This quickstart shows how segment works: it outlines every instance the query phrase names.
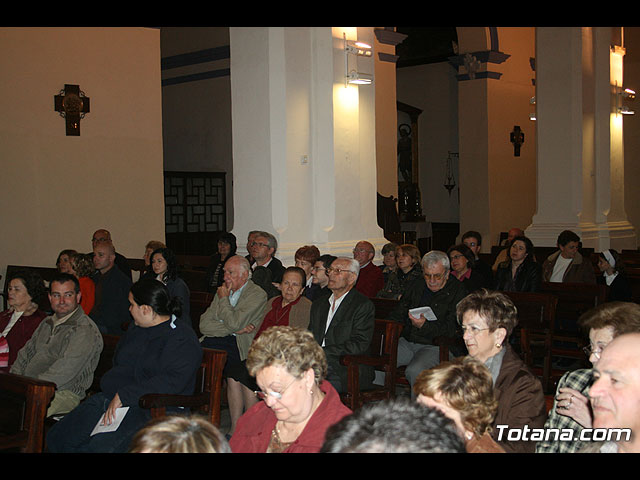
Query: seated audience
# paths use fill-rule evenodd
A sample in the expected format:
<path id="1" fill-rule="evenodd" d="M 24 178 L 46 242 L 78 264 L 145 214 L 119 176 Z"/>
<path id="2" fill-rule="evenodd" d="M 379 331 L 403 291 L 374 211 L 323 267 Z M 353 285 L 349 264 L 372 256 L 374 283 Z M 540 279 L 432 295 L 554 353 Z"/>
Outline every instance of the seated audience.
<path id="1" fill-rule="evenodd" d="M 181 415 L 171 415 L 151 420 L 144 428 L 137 432 L 132 441 L 129 453 L 232 453 L 226 439 L 216 427 L 206 419 L 198 415 L 187 416 Z"/>
<path id="2" fill-rule="evenodd" d="M 65 249 L 60 252 L 57 258 L 56 265 L 58 272 L 63 273 L 70 273 L 70 266 L 71 256 L 76 253 L 76 250 L 70 249 Z"/>
<path id="3" fill-rule="evenodd" d="M 493 271 L 491 265 L 482 260 L 479 255 L 481 250 L 482 241 L 482 237 L 480 233 L 476 231 L 468 231 L 461 237 L 461 242 L 469 248 L 473 252 L 474 258 L 474 269 L 484 277 L 485 285 L 493 285 Z"/>
<path id="4" fill-rule="evenodd" d="M 500 264 L 496 273 L 494 280 L 494 289 L 501 291 L 532 292 L 538 292 L 542 279 L 542 273 L 540 265 L 535 261 L 533 253 L 533 243 L 525 236 L 514 238 L 509 249 L 509 258 Z"/>
<path id="5" fill-rule="evenodd" d="M 315 453 L 320 451 L 325 438 L 326 429 L 352 412 L 341 402 L 339 395 L 325 378 L 327 371 L 327 361 L 324 353 L 309 331 L 289 326 L 276 326 L 268 329 L 256 339 L 250 348 L 247 360 L 247 367 L 250 374 L 255 377 L 259 389 L 255 393 L 262 401 L 255 404 L 239 419 L 235 432 L 230 441 L 231 450 L 235 453 Z"/>
<path id="6" fill-rule="evenodd" d="M 446 253 L 439 251 L 429 251 L 422 259 L 423 282 L 415 282 L 410 290 L 405 293 L 397 307 L 390 313 L 389 318 L 405 325 L 398 343 L 397 366 L 406 366 L 405 376 L 412 387 L 419 373 L 440 363 L 440 347 L 433 343 L 437 337 L 455 338 L 457 329 L 456 316 L 456 305 L 467 295 L 466 286 L 450 275 L 450 262 Z M 426 315 L 422 313 L 418 315 L 412 314 L 411 310 L 419 307 L 429 307 L 430 311 Z M 453 347 L 451 354 L 455 356 L 465 353 Z"/>
<path id="7" fill-rule="evenodd" d="M 509 260 L 510 248 L 514 238 L 519 237 L 525 236 L 525 232 L 519 228 L 513 228 L 508 231 L 507 238 L 504 243 L 506 248 L 500 250 L 495 259 L 492 269 L 495 274 L 500 264 L 504 262 Z"/>
<path id="8" fill-rule="evenodd" d="M 92 247 L 95 252 L 96 246 L 102 243 L 113 245 L 113 243 L 110 232 L 104 229 L 100 229 L 93 233 L 92 242 Z M 115 251 L 114 247 L 114 263 L 131 281 L 132 277 L 132 274 L 130 266 L 126 258 L 121 254 Z"/>
<path id="9" fill-rule="evenodd" d="M 167 288 L 171 297 L 176 297 L 180 299 L 181 307 L 181 315 L 177 317 L 191 327 L 192 325 L 190 314 L 190 292 L 189 288 L 184 280 L 178 276 L 178 268 L 176 256 L 170 248 L 161 248 L 152 253 L 150 259 L 151 263 L 150 265 L 157 281 L 161 281 Z"/>
<path id="10" fill-rule="evenodd" d="M 120 336 L 131 322 L 131 316 L 129 310 L 128 294 L 132 284 L 130 277 L 124 274 L 119 268 L 115 267 L 115 249 L 111 243 L 101 241 L 94 246 L 93 264 L 97 270 L 92 278 L 96 286 L 95 291 L 95 301 L 93 309 L 88 314 L 96 324 L 102 333 Z"/>
<path id="11" fill-rule="evenodd" d="M 357 260 L 345 257 L 338 257 L 327 271 L 329 278 L 328 287 L 332 294 L 328 297 L 322 297 L 312 303 L 310 315 L 309 329 L 318 343 L 323 349 L 327 358 L 328 370 L 326 378 L 339 393 L 347 390 L 347 367 L 341 364 L 340 357 L 346 354 L 363 354 L 368 352 L 373 336 L 375 321 L 375 308 L 371 300 L 355 288 L 358 275 L 359 265 Z M 359 371 L 361 388 L 369 388 L 375 376 L 373 367 L 361 365 Z"/>
<path id="12" fill-rule="evenodd" d="M 392 242 L 385 244 L 381 250 L 381 253 L 383 257 L 383 264 L 378 267 L 382 270 L 384 283 L 386 285 L 389 273 L 395 271 L 397 267 L 396 260 L 396 251 L 398 244 Z"/>
<path id="13" fill-rule="evenodd" d="M 95 284 L 91 277 L 94 272 L 94 267 L 92 257 L 93 256 L 89 254 L 76 253 L 71 255 L 70 268 L 70 273 L 77 277 L 80 285 L 81 296 L 80 305 L 85 313 L 91 312 L 95 303 Z"/>
<path id="14" fill-rule="evenodd" d="M 359 241 L 356 245 L 353 251 L 353 258 L 360 264 L 360 269 L 355 287 L 360 292 L 368 298 L 374 298 L 379 291 L 384 287 L 384 281 L 382 273 L 379 267 L 375 266 L 372 262 L 375 255 L 375 250 L 372 244 L 367 241 Z"/>
<path id="15" fill-rule="evenodd" d="M 615 338 L 603 351 L 600 358 L 594 369 L 594 382 L 589 391 L 590 402 L 593 412 L 593 429 L 611 429 L 614 434 L 611 439 L 603 442 L 593 442 L 579 451 L 585 453 L 640 453 L 640 333 L 628 333 Z M 623 433 L 619 436 L 614 433 L 620 429 L 627 429 L 631 431 L 629 436 Z"/>
<path id="16" fill-rule="evenodd" d="M 145 252 L 143 257 L 144 265 L 144 269 L 141 274 L 140 279 L 147 277 L 154 278 L 155 276 L 152 271 L 150 267 L 150 257 L 153 252 L 154 251 L 161 248 L 166 248 L 166 246 L 163 242 L 152 240 L 146 244 L 145 248 Z"/>
<path id="17" fill-rule="evenodd" d="M 311 301 L 302 295 L 306 276 L 304 270 L 298 267 L 288 267 L 285 271 L 281 284 L 281 295 L 268 300 L 263 321 L 255 333 L 253 342 L 266 330 L 274 326 L 291 326 L 307 330 L 309 323 Z M 228 400 L 230 412 L 234 412 L 231 418 L 238 418 L 242 413 L 253 405 L 257 400 L 253 392 L 257 389 L 255 378 L 249 375 L 246 366 L 245 360 L 228 368 L 227 378 L 237 382 L 241 385 L 242 397 L 235 397 L 229 396 Z M 240 335 L 252 332 L 257 328 L 252 324 L 235 333 Z"/>
<path id="18" fill-rule="evenodd" d="M 234 431 L 237 420 L 245 409 L 245 403 L 250 404 L 252 399 L 246 398 L 246 392 L 242 384 L 230 375 L 235 371 L 241 370 L 242 362 L 246 359 L 249 348 L 264 317 L 264 309 L 267 302 L 267 293 L 249 278 L 250 268 L 248 261 L 243 256 L 235 255 L 227 260 L 224 269 L 225 283 L 218 288 L 211 304 L 200 318 L 199 330 L 204 335 L 200 338 L 203 347 L 224 350 L 228 353 L 223 373 L 227 378 L 227 395 L 230 407 L 231 423 L 230 434 Z M 243 330 L 249 325 L 253 325 L 252 329 Z"/>
<path id="19" fill-rule="evenodd" d="M 593 428 L 593 414 L 589 401 L 589 392 L 594 376 L 594 368 L 589 369 L 581 369 L 565 373 L 559 381 L 554 400 L 554 404 L 545 423 L 545 429 L 570 429 L 575 431 L 574 442 L 564 441 L 553 438 L 538 442 L 536 446 L 536 453 L 574 453 L 586 447 L 587 443 L 579 439 L 580 432 L 585 428 Z M 627 333 L 640 333 L 640 305 L 628 302 L 608 302 L 591 309 L 581 315 L 578 322 L 582 330 L 588 332 L 589 346 L 585 347 L 585 351 L 589 356 L 589 360 L 595 368 L 601 356 L 603 350 L 614 338 Z"/>
<path id="20" fill-rule="evenodd" d="M 475 258 L 472 251 L 465 244 L 453 245 L 448 249 L 447 253 L 450 259 L 451 269 L 451 274 L 466 286 L 467 292 L 472 292 L 480 288 L 485 288 L 490 286 L 486 283 L 485 278 L 476 268 Z"/>
<path id="21" fill-rule="evenodd" d="M 420 263 L 421 259 L 420 251 L 416 246 L 409 244 L 404 244 L 396 248 L 395 260 L 397 268 L 389 273 L 384 288 L 378 292 L 377 297 L 381 298 L 400 299 L 411 287 L 416 282 L 424 282 Z"/>
<path id="22" fill-rule="evenodd" d="M 311 290 L 313 283 L 312 269 L 320 256 L 320 252 L 315 245 L 300 247 L 294 254 L 295 266 L 301 268 L 305 273 L 305 285 L 304 295 L 311 300 L 314 294 Z"/>
<path id="23" fill-rule="evenodd" d="M 512 349 L 508 340 L 518 322 L 517 309 L 509 297 L 502 293 L 480 289 L 464 298 L 457 306 L 457 314 L 463 333 L 463 339 L 469 355 L 485 364 L 491 373 L 495 395 L 498 402 L 498 409 L 492 425 L 492 437 L 508 453 L 534 453 L 535 443 L 531 441 L 507 441 L 505 437 L 499 442 L 497 425 L 506 425 L 511 429 L 523 428 L 526 424 L 529 428 L 542 428 L 546 418 L 546 407 L 541 383 L 527 368 L 525 364 Z"/>
<path id="24" fill-rule="evenodd" d="M 219 237 L 217 243 L 217 252 L 211 255 L 210 263 L 205 274 L 205 283 L 202 290 L 211 293 L 215 293 L 218 287 L 224 283 L 224 265 L 227 260 L 236 254 L 237 248 L 236 238 L 234 234 L 227 232 L 223 232 Z"/>
<path id="25" fill-rule="evenodd" d="M 329 254 L 321 255 L 315 263 L 312 269 L 312 285 L 306 297 L 313 301 L 323 296 L 330 296 L 332 292 L 328 287 L 329 278 L 327 274 L 327 271 L 330 267 L 332 263 L 337 257 Z"/>
<path id="26" fill-rule="evenodd" d="M 596 283 L 593 266 L 590 260 L 583 257 L 578 250 L 580 239 L 578 235 L 569 230 L 562 231 L 557 239 L 557 245 L 559 250 L 552 254 L 543 262 L 542 269 L 542 278 L 544 282 L 573 283 L 587 283 L 592 284 Z"/>
<path id="27" fill-rule="evenodd" d="M 330 428 L 321 451 L 323 453 L 465 453 L 465 446 L 456 429 L 455 423 L 438 410 L 423 406 L 400 397 L 395 399 L 365 405 Z"/>
<path id="28" fill-rule="evenodd" d="M 598 268 L 603 274 L 603 283 L 609 287 L 607 301 L 623 301 L 625 302 L 632 301 L 632 291 L 628 280 L 624 273 L 624 266 L 622 260 L 616 250 L 609 249 L 599 253 L 598 259 Z"/>
<path id="29" fill-rule="evenodd" d="M 94 323 L 85 313 L 79 305 L 81 294 L 77 278 L 70 274 L 60 273 L 51 280 L 49 298 L 53 314 L 44 319 L 24 346 L 19 352 L 10 372 L 51 382 L 56 385 L 55 395 L 47 411 L 47 416 L 63 414 L 73 410 L 85 396 L 85 392 L 92 384 L 94 371 L 97 366 L 103 346 L 102 336 Z"/>
<path id="30" fill-rule="evenodd" d="M 7 372 L 14 362 L 20 350 L 32 336 L 34 332 L 47 315 L 39 308 L 38 303 L 44 295 L 46 290 L 43 280 L 40 275 L 33 271 L 25 269 L 14 273 L 8 278 L 7 299 L 8 309 L 0 313 L 0 372 Z"/>
<path id="31" fill-rule="evenodd" d="M 469 356 L 455 358 L 450 362 L 445 362 L 429 370 L 425 370 L 419 374 L 413 387 L 418 403 L 441 411 L 454 422 L 465 443 L 467 453 L 505 453 L 503 448 L 496 443 L 490 435 L 491 425 L 496 414 L 498 404 L 493 391 L 493 380 L 487 367 L 479 361 Z"/>
<path id="32" fill-rule="evenodd" d="M 170 296 L 168 289 L 160 281 L 145 278 L 132 285 L 129 295 L 130 308 L 134 321 L 118 342 L 113 360 L 113 367 L 102 376 L 100 383 L 101 391 L 90 396 L 51 428 L 45 438 L 49 452 L 90 453 L 123 453 L 128 451 L 133 436 L 151 419 L 149 410 L 139 407 L 139 399 L 147 393 L 189 395 L 194 393 L 196 374 L 202 361 L 202 349 L 192 328 L 176 321 L 181 312 L 179 302 Z M 124 416 L 115 431 L 106 431 L 91 435 L 96 425 L 110 426 L 119 421 L 123 412 Z M 178 409 L 167 408 L 172 413 Z"/>

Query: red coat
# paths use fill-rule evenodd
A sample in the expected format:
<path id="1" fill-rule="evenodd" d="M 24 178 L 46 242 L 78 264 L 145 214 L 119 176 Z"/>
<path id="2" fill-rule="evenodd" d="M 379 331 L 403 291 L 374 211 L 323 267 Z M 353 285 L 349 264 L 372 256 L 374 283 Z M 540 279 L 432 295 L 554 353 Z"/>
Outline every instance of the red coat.
<path id="1" fill-rule="evenodd" d="M 355 287 L 361 293 L 370 298 L 374 298 L 380 290 L 382 290 L 384 286 L 384 278 L 381 269 L 371 262 L 364 267 L 360 269 L 357 281 Z"/>
<path id="2" fill-rule="evenodd" d="M 9 332 L 7 336 L 7 340 L 9 347 L 8 367 L 0 370 L 9 372 L 9 369 L 16 359 L 18 352 L 26 343 L 31 337 L 36 329 L 47 315 L 42 311 L 38 309 L 32 314 L 27 316 L 23 315 L 19 319 Z M 11 308 L 0 313 L 0 334 L 5 329 L 11 319 L 13 311 Z"/>
<path id="3" fill-rule="evenodd" d="M 324 442 L 327 429 L 344 417 L 351 414 L 351 410 L 342 403 L 338 393 L 329 382 L 325 381 L 320 384 L 320 390 L 326 395 L 299 436 L 283 453 L 318 453 Z M 264 401 L 260 401 L 243 414 L 238 421 L 235 431 L 230 441 L 231 450 L 235 453 L 266 453 L 272 433 L 277 421 L 276 416 Z"/>

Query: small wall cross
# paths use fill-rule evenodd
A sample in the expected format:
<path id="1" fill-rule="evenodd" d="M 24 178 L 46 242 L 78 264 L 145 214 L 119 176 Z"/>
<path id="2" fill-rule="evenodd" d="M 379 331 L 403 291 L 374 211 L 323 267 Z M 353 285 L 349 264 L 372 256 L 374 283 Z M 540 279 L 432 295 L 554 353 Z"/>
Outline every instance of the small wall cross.
<path id="1" fill-rule="evenodd" d="M 78 85 L 65 84 L 65 88 L 59 92 L 59 94 L 54 96 L 54 108 L 66 121 L 66 136 L 80 136 L 80 121 L 90 110 L 90 99 L 80 90 Z"/>
<path id="2" fill-rule="evenodd" d="M 524 134 L 521 130 L 520 126 L 515 125 L 513 130 L 510 134 L 510 140 L 512 144 L 513 142 L 514 148 L 514 156 L 520 156 L 520 148 L 524 141 Z"/>

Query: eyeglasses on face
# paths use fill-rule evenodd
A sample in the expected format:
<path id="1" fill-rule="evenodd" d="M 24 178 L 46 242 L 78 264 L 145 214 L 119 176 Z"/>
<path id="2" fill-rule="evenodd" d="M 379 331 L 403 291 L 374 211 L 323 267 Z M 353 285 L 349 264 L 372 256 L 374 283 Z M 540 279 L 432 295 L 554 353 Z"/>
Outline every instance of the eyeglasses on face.
<path id="1" fill-rule="evenodd" d="M 342 269 L 330 267 L 331 268 L 326 269 L 327 275 L 330 275 L 334 273 L 338 275 L 344 272 L 347 273 L 355 273 L 351 271 L 346 269 Z"/>
<path id="2" fill-rule="evenodd" d="M 587 356 L 589 356 L 593 354 L 596 358 L 600 358 L 602 352 L 606 345 L 599 344 L 594 346 L 590 344 L 590 345 L 583 347 L 583 350 Z"/>
<path id="3" fill-rule="evenodd" d="M 259 400 L 265 400 L 268 396 L 276 400 L 280 400 L 285 392 L 298 378 L 294 378 L 290 383 L 279 392 L 270 390 L 266 392 L 259 390 L 253 392 Z"/>
<path id="4" fill-rule="evenodd" d="M 266 243 L 253 241 L 250 245 L 252 247 L 258 245 L 256 246 L 263 247 L 268 247 L 270 246 Z"/>
<path id="5" fill-rule="evenodd" d="M 481 328 L 475 325 L 461 325 L 460 329 L 461 328 L 463 335 L 468 331 L 469 331 L 471 335 L 475 336 L 476 335 L 480 332 L 485 330 L 489 330 L 489 327 L 483 328 Z"/>
<path id="6" fill-rule="evenodd" d="M 425 273 L 424 276 L 425 278 L 430 281 L 437 280 L 441 280 L 445 276 L 446 272 L 444 273 L 435 274 L 431 274 Z"/>

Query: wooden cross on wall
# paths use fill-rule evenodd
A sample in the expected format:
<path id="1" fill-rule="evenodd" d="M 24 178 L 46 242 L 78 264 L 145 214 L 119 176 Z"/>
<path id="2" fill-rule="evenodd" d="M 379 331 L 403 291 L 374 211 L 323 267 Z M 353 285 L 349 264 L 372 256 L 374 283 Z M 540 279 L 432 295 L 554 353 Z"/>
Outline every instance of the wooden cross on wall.
<path id="1" fill-rule="evenodd" d="M 513 130 L 510 134 L 510 140 L 512 144 L 513 142 L 514 148 L 514 156 L 520 156 L 520 148 L 524 141 L 524 134 L 521 130 L 520 126 L 515 125 Z"/>
<path id="2" fill-rule="evenodd" d="M 80 90 L 78 85 L 65 84 L 65 88 L 59 92 L 59 94 L 54 96 L 54 108 L 66 121 L 66 136 L 80 136 L 80 121 L 90 110 L 90 99 Z"/>

